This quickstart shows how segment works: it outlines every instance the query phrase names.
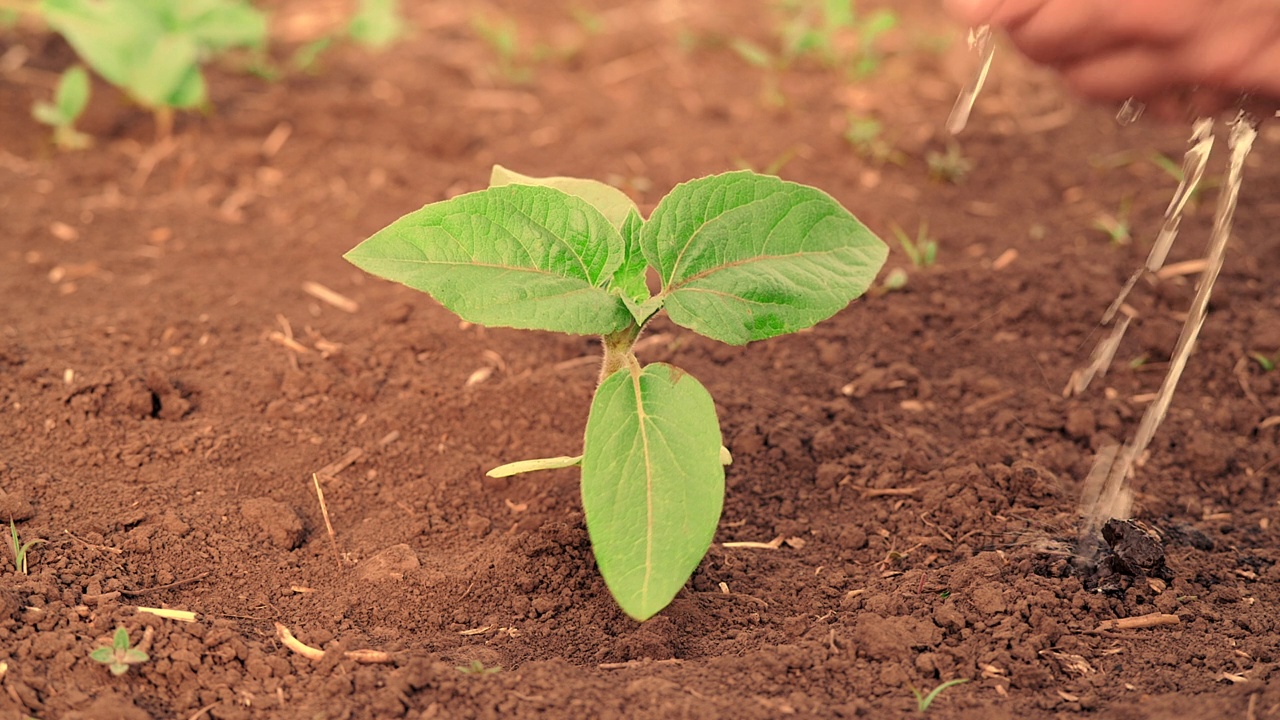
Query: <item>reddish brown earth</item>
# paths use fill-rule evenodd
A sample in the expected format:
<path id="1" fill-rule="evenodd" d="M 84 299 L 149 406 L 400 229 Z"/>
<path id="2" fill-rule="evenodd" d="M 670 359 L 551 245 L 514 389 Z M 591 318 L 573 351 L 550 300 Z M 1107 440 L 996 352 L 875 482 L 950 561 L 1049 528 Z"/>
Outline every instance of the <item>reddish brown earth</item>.
<path id="1" fill-rule="evenodd" d="M 966 61 L 961 45 L 938 53 L 936 37 L 959 37 L 926 1 L 899 4 L 906 18 L 880 71 L 862 82 L 807 64 L 780 75 L 784 107 L 764 103 L 765 76 L 725 48 L 737 35 L 770 40 L 766 3 L 504 3 L 528 39 L 581 48 L 537 64 L 532 84 L 513 87 L 492 74 L 493 55 L 470 31 L 471 4 L 449 0 L 414 7 L 415 39 L 378 56 L 347 47 L 325 57 L 316 75 L 289 73 L 274 84 L 222 68 L 211 77 L 216 112 L 181 118 L 171 142 L 155 143 L 150 119 L 100 85 L 84 127 L 99 138 L 95 150 L 56 153 L 27 110 L 72 58 L 66 47 L 29 28 L 0 33 L 0 52 L 25 47 L 31 59 L 0 74 L 0 506 L 34 547 L 28 575 L 0 573 L 0 712 L 4 717 L 75 718 L 651 718 L 904 717 L 916 712 L 912 690 L 963 677 L 928 712 L 938 718 L 1270 718 L 1280 713 L 1277 539 L 1280 384 L 1247 354 L 1280 352 L 1276 283 L 1280 189 L 1276 131 L 1265 132 L 1246 174 L 1236 233 L 1203 339 L 1138 481 L 1137 516 L 1167 533 L 1168 587 L 1133 579 L 1111 594 L 1089 591 L 1071 561 L 1081 481 L 1101 443 L 1130 436 L 1162 372 L 1192 289 L 1186 277 L 1143 286 L 1132 302 L 1141 315 L 1110 375 L 1086 396 L 1064 401 L 1061 390 L 1097 340 L 1096 321 L 1153 236 L 1174 183 L 1147 158 L 1181 153 L 1183 128 L 1116 127 L 1109 111 L 1075 107 L 1044 77 L 1005 54 L 959 148 L 974 167 L 959 185 L 932 180 L 923 157 L 946 147 L 941 128 Z M 594 378 L 595 340 L 464 326 L 428 298 L 361 274 L 339 256 L 372 231 L 419 205 L 483 186 L 494 161 L 527 173 L 591 176 L 618 182 L 648 210 L 675 182 L 748 164 L 760 170 L 788 157 L 781 175 L 826 189 L 881 234 L 927 220 L 941 247 L 935 267 L 911 271 L 906 290 L 867 297 L 809 333 L 733 349 L 659 322 L 640 355 L 692 371 L 716 397 L 733 463 L 718 540 L 684 592 L 658 617 L 639 625 L 618 611 L 593 566 L 572 470 L 493 481 L 482 470 L 511 459 L 577 453 Z M 906 163 L 879 167 L 860 158 L 840 136 L 848 112 L 881 117 Z M 152 657 L 117 679 L 87 656 L 123 624 Z M 1131 201 L 1135 242 L 1115 247 L 1092 223 Z M 1215 193 L 1187 221 L 1175 261 L 1201 253 Z M 305 6 L 277 25 L 280 59 L 307 33 Z M 1107 631 L 1106 621 L 1158 612 L 1177 615 L 1177 625 Z M 314 662 L 281 645 L 276 622 L 326 654 Z M 317 282 L 359 303 L 350 313 L 304 292 Z M 584 36 L 569 7 L 600 10 L 604 28 Z M 192 624 L 137 613 L 137 605 L 194 611 Z M 330 544 L 311 477 L 319 471 L 337 543 Z M 366 665 L 343 653 L 380 650 L 391 662 Z M 721 543 L 778 539 L 778 549 L 731 548 Z"/>

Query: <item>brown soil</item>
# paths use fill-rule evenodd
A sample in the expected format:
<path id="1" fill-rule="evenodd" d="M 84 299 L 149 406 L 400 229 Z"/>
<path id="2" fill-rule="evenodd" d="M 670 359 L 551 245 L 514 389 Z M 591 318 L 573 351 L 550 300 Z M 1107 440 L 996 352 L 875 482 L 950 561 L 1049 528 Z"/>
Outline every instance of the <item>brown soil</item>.
<path id="1" fill-rule="evenodd" d="M 531 85 L 507 85 L 469 26 L 470 3 L 438 0 L 414 6 L 415 39 L 378 56 L 346 47 L 324 57 L 316 75 L 292 73 L 272 84 L 223 67 L 211 77 L 216 112 L 180 118 L 173 141 L 154 143 L 150 118 L 100 86 L 84 127 L 100 140 L 90 152 L 58 154 L 27 111 L 72 57 L 65 46 L 29 29 L 0 34 L 0 51 L 26 48 L 31 59 L 0 77 L 0 507 L 34 547 L 29 575 L 0 573 L 0 713 L 45 718 L 557 717 L 648 718 L 904 717 L 916 711 L 911 690 L 962 677 L 928 711 L 935 717 L 1274 718 L 1280 710 L 1276 519 L 1280 383 L 1247 354 L 1280 352 L 1274 228 L 1280 217 L 1277 134 L 1266 132 L 1248 169 L 1236 236 L 1198 352 L 1139 478 L 1137 517 L 1165 532 L 1169 583 L 1136 578 L 1091 591 L 1071 560 L 1081 482 L 1099 445 L 1129 436 L 1162 372 L 1192 285 L 1184 279 L 1143 287 L 1132 303 L 1142 316 L 1101 387 L 1066 401 L 1060 391 L 1097 341 L 1096 320 L 1152 238 L 1174 182 L 1147 158 L 1181 153 L 1183 128 L 1116 127 L 1108 112 L 1071 105 L 1046 78 L 1005 54 L 960 146 L 974 169 L 956 186 L 931 179 L 923 157 L 946 148 L 941 128 L 965 63 L 962 43 L 939 53 L 935 37 L 957 37 L 930 1 L 905 2 L 892 57 L 866 81 L 804 63 L 780 76 L 784 107 L 767 103 L 767 77 L 725 48 L 730 37 L 770 38 L 766 3 L 504 3 L 529 40 L 582 47 L 537 64 Z M 718 540 L 684 592 L 656 619 L 637 625 L 615 607 L 593 566 L 572 470 L 494 481 L 481 471 L 503 461 L 578 452 L 594 377 L 595 340 L 465 326 L 426 297 L 358 273 L 339 256 L 372 231 L 418 205 L 482 186 L 494 161 L 527 173 L 591 176 L 616 181 L 649 209 L 675 182 L 748 164 L 760 170 L 788 156 L 781 175 L 826 189 L 880 233 L 926 221 L 941 245 L 936 266 L 911 272 L 906 290 L 869 297 L 808 333 L 732 349 L 659 322 L 641 354 L 692 371 L 716 397 L 733 463 Z M 878 167 L 857 156 L 841 137 L 848 112 L 881 117 L 907 161 Z M 122 624 L 152 657 L 118 678 L 87 657 Z M 1136 241 L 1115 246 L 1092 222 L 1129 201 Z M 1179 261 L 1200 253 L 1211 215 L 1212 191 L 1185 225 Z M 303 40 L 310 3 L 282 10 L 281 47 Z M 1177 625 L 1108 630 L 1106 621 L 1156 612 L 1177 615 Z M 281 645 L 275 622 L 326 654 L 314 662 Z M 317 282 L 359 303 L 348 313 L 303 291 Z M 137 613 L 137 605 L 195 611 L 192 624 Z M 569 8 L 599 10 L 604 28 L 584 36 Z M 311 479 L 320 475 L 336 537 L 331 545 Z M 391 662 L 368 665 L 343 653 L 382 650 Z M 720 543 L 777 539 L 778 549 L 726 548 Z"/>

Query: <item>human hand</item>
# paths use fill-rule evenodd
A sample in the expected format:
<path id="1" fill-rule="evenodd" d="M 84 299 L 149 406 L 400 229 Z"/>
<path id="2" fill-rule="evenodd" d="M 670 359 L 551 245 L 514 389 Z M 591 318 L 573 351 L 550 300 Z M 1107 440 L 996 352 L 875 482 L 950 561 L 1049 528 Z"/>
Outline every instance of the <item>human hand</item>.
<path id="1" fill-rule="evenodd" d="M 1006 32 L 1014 44 L 1031 59 L 1056 68 L 1075 91 L 1091 99 L 1116 102 L 1135 96 L 1160 114 L 1210 114 L 1237 105 L 1242 94 L 1251 93 L 1273 102 L 1280 98 L 1280 4 L 1272 0 L 944 0 L 948 10 L 960 21 L 973 25 L 989 24 Z"/>

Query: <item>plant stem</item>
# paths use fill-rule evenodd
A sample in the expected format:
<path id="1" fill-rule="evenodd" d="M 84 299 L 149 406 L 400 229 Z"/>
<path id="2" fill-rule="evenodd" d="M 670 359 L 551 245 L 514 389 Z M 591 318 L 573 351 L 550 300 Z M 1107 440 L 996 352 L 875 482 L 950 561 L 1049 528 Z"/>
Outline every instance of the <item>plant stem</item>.
<path id="1" fill-rule="evenodd" d="M 640 327 L 633 322 L 622 330 L 603 336 L 602 340 L 604 355 L 598 383 L 602 383 L 605 379 L 618 370 L 629 365 L 635 358 L 632 349 L 641 331 Z"/>

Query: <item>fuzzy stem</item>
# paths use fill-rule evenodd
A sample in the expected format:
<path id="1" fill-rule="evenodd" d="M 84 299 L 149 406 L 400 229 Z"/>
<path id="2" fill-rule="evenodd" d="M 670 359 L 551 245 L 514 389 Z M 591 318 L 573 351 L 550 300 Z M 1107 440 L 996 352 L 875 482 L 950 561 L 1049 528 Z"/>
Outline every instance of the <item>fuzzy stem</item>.
<path id="1" fill-rule="evenodd" d="M 598 383 L 602 383 L 605 379 L 618 370 L 630 364 L 635 358 L 632 349 L 641 331 L 638 325 L 633 323 L 622 330 L 602 337 L 604 355 Z"/>

